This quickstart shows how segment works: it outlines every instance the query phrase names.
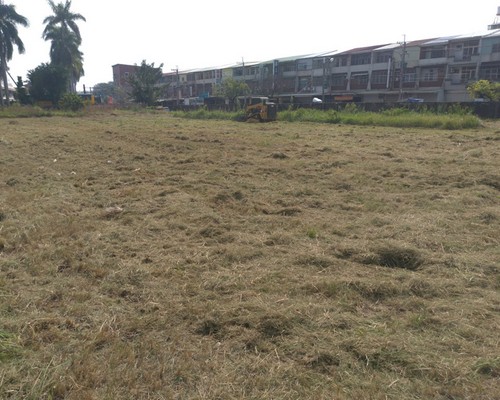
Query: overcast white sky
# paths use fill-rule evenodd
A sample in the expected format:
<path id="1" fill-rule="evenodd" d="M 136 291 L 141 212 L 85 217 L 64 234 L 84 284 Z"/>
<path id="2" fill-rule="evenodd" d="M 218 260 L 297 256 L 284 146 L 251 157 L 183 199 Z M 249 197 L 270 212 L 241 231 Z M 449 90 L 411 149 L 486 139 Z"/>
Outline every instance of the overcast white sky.
<path id="1" fill-rule="evenodd" d="M 478 0 L 471 2 L 452 0 L 421 0 L 412 2 L 392 0 L 356 0 L 346 1 L 324 0 L 302 1 L 287 0 L 249 1 L 227 0 L 181 0 L 177 1 L 157 0 L 72 0 L 72 10 L 85 16 L 88 21 L 79 23 L 83 40 L 82 47 L 85 73 L 78 85 L 80 90 L 84 83 L 88 88 L 98 83 L 112 81 L 112 64 L 140 64 L 143 59 L 156 65 L 164 64 L 163 71 L 167 72 L 177 67 L 181 70 L 222 65 L 239 62 L 262 61 L 283 57 L 391 43 L 429 38 L 486 31 L 488 25 L 495 21 L 500 0 Z M 27 50 L 22 56 L 17 53 L 9 64 L 11 75 L 25 78 L 28 71 L 49 60 L 49 43 L 44 42 L 41 36 L 44 27 L 41 21 L 52 12 L 46 0 L 4 0 L 5 4 L 15 4 L 16 11 L 29 19 L 30 28 L 20 28 L 20 36 Z"/>

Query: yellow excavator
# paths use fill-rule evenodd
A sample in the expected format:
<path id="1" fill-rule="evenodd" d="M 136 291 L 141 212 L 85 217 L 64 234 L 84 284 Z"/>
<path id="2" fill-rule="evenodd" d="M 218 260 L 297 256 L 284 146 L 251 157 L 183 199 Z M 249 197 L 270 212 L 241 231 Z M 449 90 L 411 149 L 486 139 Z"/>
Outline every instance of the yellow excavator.
<path id="1" fill-rule="evenodd" d="M 276 120 L 277 116 L 276 104 L 267 97 L 252 97 L 247 99 L 247 105 L 245 109 L 245 116 L 244 120 L 247 122 L 257 121 L 260 122 L 268 122 Z"/>

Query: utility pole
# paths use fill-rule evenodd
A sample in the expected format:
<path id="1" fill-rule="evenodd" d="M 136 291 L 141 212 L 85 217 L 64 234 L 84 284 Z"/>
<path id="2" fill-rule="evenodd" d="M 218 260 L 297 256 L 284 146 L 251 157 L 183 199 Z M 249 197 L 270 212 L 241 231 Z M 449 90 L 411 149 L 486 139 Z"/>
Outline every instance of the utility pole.
<path id="1" fill-rule="evenodd" d="M 326 77 L 326 59 L 327 58 L 323 57 L 323 63 L 322 68 L 323 66 L 322 77 L 322 101 L 324 104 L 325 96 Z"/>
<path id="2" fill-rule="evenodd" d="M 406 48 L 406 35 L 403 35 L 403 42 L 401 43 L 403 48 L 402 52 L 401 61 L 400 72 L 399 93 L 399 100 L 400 102 L 403 98 L 403 83 L 405 71 Z"/>
<path id="3" fill-rule="evenodd" d="M 171 71 L 176 73 L 176 83 L 175 87 L 176 95 L 176 100 L 177 108 L 179 105 L 179 96 L 180 98 L 179 89 L 180 85 L 179 78 L 179 72 L 178 67 L 177 65 L 175 69 L 171 69 Z"/>

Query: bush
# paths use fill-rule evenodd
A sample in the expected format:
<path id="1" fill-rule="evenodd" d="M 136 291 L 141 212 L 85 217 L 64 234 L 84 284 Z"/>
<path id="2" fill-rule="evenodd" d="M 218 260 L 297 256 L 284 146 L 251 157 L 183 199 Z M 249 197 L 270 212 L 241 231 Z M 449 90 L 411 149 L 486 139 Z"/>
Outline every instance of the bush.
<path id="1" fill-rule="evenodd" d="M 68 111 L 78 111 L 84 108 L 84 103 L 82 99 L 78 95 L 71 93 L 68 93 L 64 94 L 59 103 L 59 107 L 63 110 Z"/>

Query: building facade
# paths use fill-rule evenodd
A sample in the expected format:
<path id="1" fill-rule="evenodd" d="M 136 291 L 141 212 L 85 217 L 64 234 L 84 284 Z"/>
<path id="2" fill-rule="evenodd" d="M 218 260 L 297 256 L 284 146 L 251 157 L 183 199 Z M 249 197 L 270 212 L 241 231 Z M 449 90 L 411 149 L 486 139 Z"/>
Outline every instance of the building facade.
<path id="1" fill-rule="evenodd" d="M 500 29 L 492 29 L 477 34 L 432 38 L 408 42 L 383 44 L 343 51 L 335 51 L 276 59 L 262 62 L 253 62 L 183 71 L 176 70 L 163 74 L 164 83 L 168 83 L 164 98 L 182 104 L 191 99 L 204 99 L 215 95 L 217 86 L 229 78 L 246 82 L 253 95 L 275 97 L 282 103 L 306 104 L 311 102 L 314 97 L 326 103 L 351 101 L 369 103 L 387 103 L 403 101 L 444 102 L 467 102 L 474 101 L 467 92 L 468 83 L 481 79 L 500 82 Z M 117 64 L 113 66 L 114 84 L 121 86 L 125 84 L 127 76 L 134 72 L 135 66 Z"/>

